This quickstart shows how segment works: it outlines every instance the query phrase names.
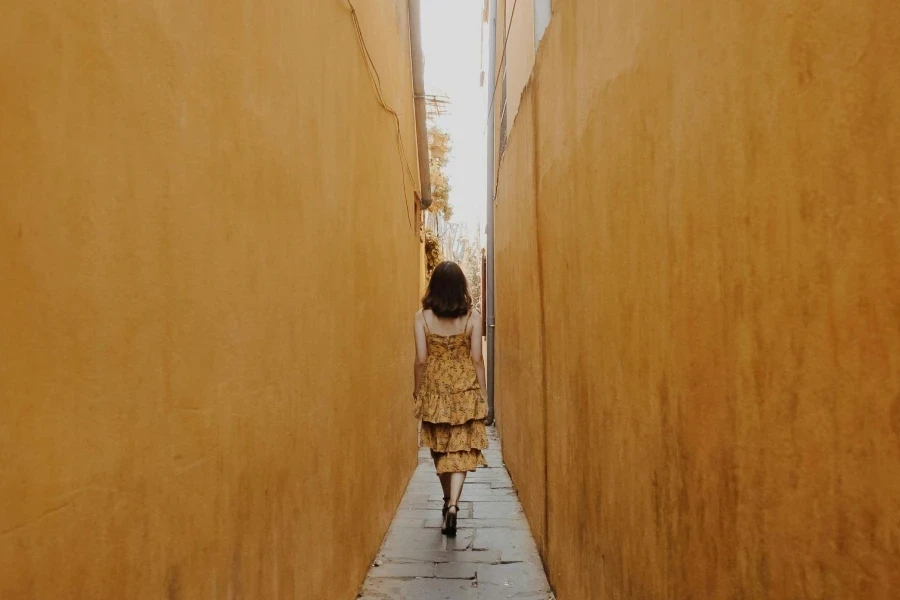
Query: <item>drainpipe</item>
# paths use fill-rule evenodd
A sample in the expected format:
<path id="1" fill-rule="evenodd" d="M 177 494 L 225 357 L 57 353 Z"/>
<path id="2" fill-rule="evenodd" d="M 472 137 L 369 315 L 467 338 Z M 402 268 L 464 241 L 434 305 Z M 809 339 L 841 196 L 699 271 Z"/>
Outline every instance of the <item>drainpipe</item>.
<path id="1" fill-rule="evenodd" d="M 488 424 L 494 424 L 494 362 L 495 323 L 494 300 L 494 190 L 495 175 L 494 152 L 494 108 L 493 101 L 495 96 L 496 68 L 497 0 L 489 0 L 488 24 L 489 28 L 489 43 L 488 99 L 491 104 L 488 108 L 487 149 L 487 222 L 486 289 L 485 311 L 487 346 L 487 384 L 488 406 L 490 417 Z"/>
<path id="2" fill-rule="evenodd" d="M 422 50 L 421 17 L 421 11 L 420 0 L 409 0 L 408 5 L 413 84 L 419 172 L 421 192 L 419 200 L 420 207 L 423 211 L 428 209 L 432 203 L 432 193 L 430 177 L 429 158 L 424 77 L 424 59 Z"/>

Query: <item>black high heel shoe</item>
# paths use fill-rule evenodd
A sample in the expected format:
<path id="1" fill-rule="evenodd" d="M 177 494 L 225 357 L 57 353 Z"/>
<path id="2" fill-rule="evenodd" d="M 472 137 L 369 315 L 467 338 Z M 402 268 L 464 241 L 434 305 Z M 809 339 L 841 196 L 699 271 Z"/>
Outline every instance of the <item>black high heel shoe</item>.
<path id="1" fill-rule="evenodd" d="M 446 517 L 447 511 L 448 513 L 449 503 L 449 497 L 444 497 L 443 500 L 444 500 L 444 504 L 442 510 L 442 517 Z"/>
<path id="2" fill-rule="evenodd" d="M 447 514 L 446 514 L 444 526 L 441 532 L 450 537 L 455 537 L 457 533 L 457 517 L 459 509 L 458 505 L 449 505 Z M 456 509 L 453 513 L 448 512 L 450 508 Z"/>

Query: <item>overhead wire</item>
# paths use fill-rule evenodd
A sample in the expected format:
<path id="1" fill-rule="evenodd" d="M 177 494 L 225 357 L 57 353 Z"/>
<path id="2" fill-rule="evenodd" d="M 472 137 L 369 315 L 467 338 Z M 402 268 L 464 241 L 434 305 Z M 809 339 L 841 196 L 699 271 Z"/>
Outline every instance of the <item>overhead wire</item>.
<path id="1" fill-rule="evenodd" d="M 402 131 L 399 114 L 386 103 L 382 87 L 381 79 L 365 40 L 355 7 L 352 0 L 347 0 L 351 13 L 351 18 L 356 34 L 358 43 L 366 65 L 367 72 L 375 90 L 377 99 L 382 108 L 393 116 L 395 122 L 398 148 L 401 160 L 401 177 L 403 188 L 406 213 L 410 228 L 414 233 L 416 229 L 410 216 L 410 209 L 407 184 L 407 175 L 415 187 L 416 180 L 408 161 L 402 135 Z"/>
<path id="2" fill-rule="evenodd" d="M 404 148 L 403 141 L 400 135 L 401 130 L 399 114 L 392 108 L 387 103 L 384 96 L 380 75 L 371 56 L 359 21 L 357 12 L 351 0 L 346 0 L 351 9 L 351 16 L 356 32 L 358 41 L 366 63 L 368 71 L 380 105 L 394 117 L 398 133 L 398 143 L 403 150 Z M 404 151 L 401 156 L 406 172 L 413 183 L 415 183 L 416 179 L 412 172 Z"/>

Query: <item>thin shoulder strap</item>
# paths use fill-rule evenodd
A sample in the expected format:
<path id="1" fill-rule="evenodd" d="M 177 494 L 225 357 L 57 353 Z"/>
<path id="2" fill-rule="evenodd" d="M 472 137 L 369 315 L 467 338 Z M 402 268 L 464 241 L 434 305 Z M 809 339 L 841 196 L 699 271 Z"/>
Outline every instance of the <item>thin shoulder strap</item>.
<path id="1" fill-rule="evenodd" d="M 471 309 L 470 311 L 467 315 L 466 321 L 464 327 L 463 333 L 466 333 L 468 328 L 468 323 L 470 319 L 471 315 Z"/>
<path id="2" fill-rule="evenodd" d="M 423 321 L 426 333 L 430 333 L 430 332 L 427 321 L 425 308 L 422 311 Z"/>

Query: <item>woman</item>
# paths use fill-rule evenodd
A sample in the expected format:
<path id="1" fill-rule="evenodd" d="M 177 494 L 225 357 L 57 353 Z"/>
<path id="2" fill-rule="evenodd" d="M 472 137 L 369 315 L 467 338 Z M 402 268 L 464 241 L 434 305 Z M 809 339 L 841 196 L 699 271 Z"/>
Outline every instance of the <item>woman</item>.
<path id="1" fill-rule="evenodd" d="M 414 400 L 416 417 L 421 420 L 420 445 L 430 449 L 443 490 L 444 501 L 442 533 L 455 537 L 459 501 L 467 473 L 487 464 L 481 451 L 488 446 L 484 420 L 487 415 L 487 407 L 484 397 L 486 385 L 482 346 L 482 319 L 473 309 L 465 275 L 455 262 L 443 262 L 434 270 L 420 311 L 416 313 L 414 325 L 416 351 Z"/>

